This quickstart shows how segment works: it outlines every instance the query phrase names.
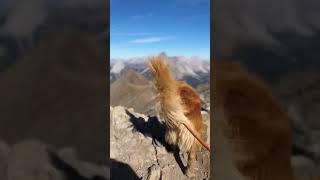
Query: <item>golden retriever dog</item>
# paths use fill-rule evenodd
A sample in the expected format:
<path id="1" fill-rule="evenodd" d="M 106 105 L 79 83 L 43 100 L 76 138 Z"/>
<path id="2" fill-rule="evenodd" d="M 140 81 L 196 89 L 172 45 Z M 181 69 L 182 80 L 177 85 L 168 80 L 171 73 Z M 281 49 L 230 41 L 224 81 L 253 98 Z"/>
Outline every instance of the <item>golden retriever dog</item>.
<path id="1" fill-rule="evenodd" d="M 163 119 L 167 127 L 167 131 L 165 135 L 165 139 L 168 144 L 179 147 L 180 153 L 188 153 L 188 161 L 186 169 L 186 175 L 190 177 L 194 176 L 194 170 L 196 159 L 196 153 L 202 145 L 209 150 L 209 146 L 202 140 L 202 125 L 203 121 L 201 113 L 201 106 L 200 97 L 192 87 L 183 81 L 177 81 L 170 72 L 170 68 L 161 57 L 152 57 L 149 62 L 149 66 L 154 78 L 154 84 L 159 94 L 157 98 L 158 100 L 156 104 L 156 110 L 160 118 Z"/>

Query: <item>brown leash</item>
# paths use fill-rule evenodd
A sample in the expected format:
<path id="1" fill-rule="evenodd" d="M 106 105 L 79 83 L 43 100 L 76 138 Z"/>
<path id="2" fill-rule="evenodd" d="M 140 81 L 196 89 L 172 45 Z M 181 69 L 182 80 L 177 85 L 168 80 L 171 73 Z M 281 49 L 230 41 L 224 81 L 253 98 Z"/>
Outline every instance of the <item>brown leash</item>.
<path id="1" fill-rule="evenodd" d="M 183 124 L 189 131 L 200 143 L 206 150 L 210 151 L 210 146 L 200 138 L 197 134 L 198 133 L 193 132 L 195 131 L 187 125 L 183 123 Z"/>

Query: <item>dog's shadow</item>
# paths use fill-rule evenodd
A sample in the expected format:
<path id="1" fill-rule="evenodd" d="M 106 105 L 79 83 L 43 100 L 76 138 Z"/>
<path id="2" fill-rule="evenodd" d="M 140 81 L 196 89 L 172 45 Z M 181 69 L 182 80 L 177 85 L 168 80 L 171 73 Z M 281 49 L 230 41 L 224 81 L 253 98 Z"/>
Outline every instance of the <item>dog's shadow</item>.
<path id="1" fill-rule="evenodd" d="M 168 144 L 165 140 L 165 134 L 167 130 L 166 126 L 165 124 L 160 122 L 157 117 L 149 116 L 148 117 L 148 121 L 146 121 L 141 117 L 137 117 L 127 110 L 126 111 L 127 115 L 129 115 L 130 119 L 129 119 L 133 126 L 133 130 L 142 133 L 144 136 L 151 137 L 153 141 L 156 145 L 159 145 L 159 143 L 164 146 L 169 153 L 173 153 L 175 159 L 184 174 L 186 169 L 181 159 L 179 154 L 179 150 L 177 146 L 173 146 Z"/>

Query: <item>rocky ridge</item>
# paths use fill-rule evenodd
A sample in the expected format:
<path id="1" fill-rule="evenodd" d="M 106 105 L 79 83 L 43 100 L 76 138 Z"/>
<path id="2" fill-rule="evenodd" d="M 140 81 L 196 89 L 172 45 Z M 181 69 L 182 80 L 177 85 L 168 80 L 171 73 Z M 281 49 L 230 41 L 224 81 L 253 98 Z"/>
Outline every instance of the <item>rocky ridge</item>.
<path id="1" fill-rule="evenodd" d="M 185 158 L 181 158 L 181 161 L 179 160 L 182 156 L 172 151 L 165 142 L 164 139 L 165 126 L 155 117 L 147 116 L 143 114 L 137 113 L 132 109 L 127 109 L 121 106 L 114 107 L 110 107 L 110 158 L 129 165 L 133 169 L 134 176 L 122 178 L 149 180 L 169 180 L 174 179 L 185 180 L 190 179 L 183 174 L 183 167 L 186 162 L 184 162 Z M 198 164 L 198 170 L 195 179 L 209 179 L 209 153 L 203 150 L 197 154 Z M 111 178 L 119 179 L 119 168 L 113 164 L 111 164 L 112 169 Z M 209 118 L 208 113 L 205 119 L 208 125 Z"/>

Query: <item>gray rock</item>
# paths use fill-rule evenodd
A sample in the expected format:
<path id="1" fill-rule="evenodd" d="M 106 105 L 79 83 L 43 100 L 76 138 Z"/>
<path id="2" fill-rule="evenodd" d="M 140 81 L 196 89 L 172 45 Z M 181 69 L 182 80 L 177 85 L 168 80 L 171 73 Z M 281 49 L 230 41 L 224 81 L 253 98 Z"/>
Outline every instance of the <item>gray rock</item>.
<path id="1" fill-rule="evenodd" d="M 149 170 L 147 180 L 160 180 L 161 178 L 161 171 L 159 166 L 154 165 L 150 167 Z"/>
<path id="2" fill-rule="evenodd" d="M 166 148 L 165 144 L 162 139 L 164 134 L 164 125 L 159 122 L 156 117 L 148 117 L 142 114 L 135 113 L 133 109 L 127 109 L 120 106 L 110 107 L 110 147 L 110 158 L 126 164 L 130 166 L 137 176 L 139 178 L 145 180 L 156 180 L 160 179 L 165 180 L 170 180 L 175 179 L 184 180 L 189 179 L 183 172 L 177 161 L 176 156 Z M 198 153 L 199 161 L 199 169 L 196 174 L 196 179 L 206 179 L 209 175 L 209 153 L 202 151 Z"/>

